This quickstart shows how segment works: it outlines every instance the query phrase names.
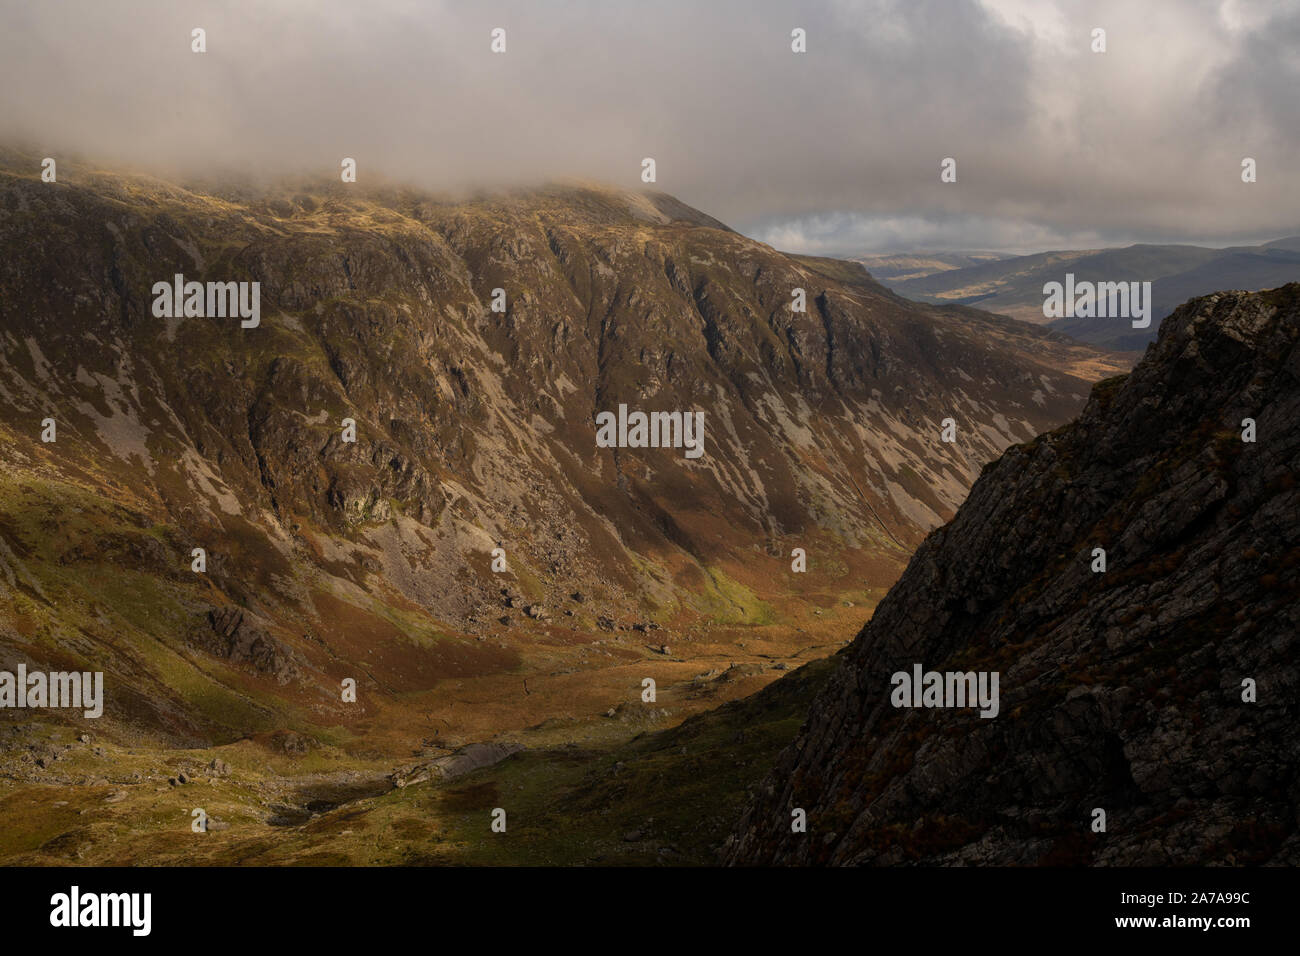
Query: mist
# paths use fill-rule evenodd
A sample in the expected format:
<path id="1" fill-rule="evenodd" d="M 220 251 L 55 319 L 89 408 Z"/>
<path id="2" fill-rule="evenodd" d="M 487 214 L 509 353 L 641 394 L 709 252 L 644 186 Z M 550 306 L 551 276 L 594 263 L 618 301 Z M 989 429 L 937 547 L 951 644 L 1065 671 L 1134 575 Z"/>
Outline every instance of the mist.
<path id="1" fill-rule="evenodd" d="M 171 176 L 337 175 L 342 157 L 356 158 L 359 173 L 439 190 L 518 185 L 570 177 L 641 189 L 641 159 L 655 158 L 659 188 L 755 237 L 790 250 L 845 254 L 915 248 L 1016 250 L 1148 241 L 1252 242 L 1300 232 L 1295 158 L 1300 152 L 1300 6 L 1287 2 L 942 0 L 831 2 L 598 2 L 454 3 L 372 0 L 363 3 L 231 0 L 222 3 L 74 1 L 0 6 L 0 144 L 27 145 L 47 156 L 77 155 L 106 168 L 129 167 Z M 940 183 L 940 161 L 957 160 L 957 182 Z M 1257 160 L 1258 182 L 1242 183 L 1242 158 Z M 207 52 L 191 53 L 191 30 L 205 29 Z M 807 31 L 807 53 L 790 51 L 794 28 Z M 490 51 L 492 29 L 506 30 L 506 53 Z M 1106 29 L 1107 52 L 1092 53 L 1092 30 Z"/>

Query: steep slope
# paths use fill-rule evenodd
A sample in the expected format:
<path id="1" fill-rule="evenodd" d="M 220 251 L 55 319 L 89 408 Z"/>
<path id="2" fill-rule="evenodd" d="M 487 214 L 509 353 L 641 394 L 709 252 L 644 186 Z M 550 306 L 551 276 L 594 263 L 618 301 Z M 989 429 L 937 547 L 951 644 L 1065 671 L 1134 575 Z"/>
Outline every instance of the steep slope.
<path id="1" fill-rule="evenodd" d="M 189 746 L 284 729 L 397 727 L 390 711 L 446 713 L 446 685 L 501 678 L 486 695 L 517 697 L 522 659 L 547 653 L 550 673 L 573 671 L 572 648 L 622 628 L 771 622 L 783 601 L 822 606 L 891 582 L 912 546 L 953 511 L 986 460 L 1077 412 L 1090 383 L 1116 367 L 1065 338 L 970 310 L 917 306 L 891 295 L 850 264 L 785 257 L 666 196 L 573 186 L 455 200 L 390 188 L 315 183 L 275 189 L 181 186 L 60 163 L 59 183 L 41 183 L 35 158 L 8 156 L 0 180 L 0 644 L 6 660 L 107 671 L 107 718 Z M 679 448 L 598 448 L 595 417 L 618 409 L 704 412 L 704 455 L 692 460 Z M 260 319 L 157 316 L 153 288 L 179 274 L 187 281 L 260 283 Z M 362 690 L 357 704 L 339 702 L 339 682 L 353 676 Z M 790 574 L 791 548 L 808 550 L 810 574 Z M 937 441 L 944 417 L 956 419 L 959 441 Z M 191 572 L 192 548 L 207 549 L 206 572 Z M 791 311 L 793 289 L 806 290 L 806 312 Z M 598 651 L 634 663 L 648 651 Z M 57 441 L 42 442 L 45 418 L 56 421 Z M 356 421 L 356 443 L 344 441 L 343 419 Z M 493 571 L 491 550 L 500 547 L 508 567 Z"/>
<path id="2" fill-rule="evenodd" d="M 991 863 L 1196 864 L 1300 861 L 1297 626 L 1300 622 L 1300 428 L 1300 284 L 1264 293 L 1221 293 L 1188 302 L 1163 325 L 1158 343 L 1129 376 L 1097 385 L 1079 421 L 1010 450 L 986 469 L 952 522 L 930 535 L 850 648 L 796 739 L 754 798 L 727 851 L 731 863 Z M 991 719 L 965 708 L 895 707 L 892 676 L 918 665 L 929 671 L 1000 672 L 1000 711 Z M 807 810 L 808 833 L 791 833 L 791 809 Z M 1257 443 L 1241 440 L 1246 417 L 1257 421 Z M 1105 548 L 1107 570 L 1095 573 L 1093 548 Z M 1106 811 L 1106 832 L 1093 832 L 1094 810 Z M 1244 701 L 1246 680 L 1256 683 L 1257 701 Z"/>

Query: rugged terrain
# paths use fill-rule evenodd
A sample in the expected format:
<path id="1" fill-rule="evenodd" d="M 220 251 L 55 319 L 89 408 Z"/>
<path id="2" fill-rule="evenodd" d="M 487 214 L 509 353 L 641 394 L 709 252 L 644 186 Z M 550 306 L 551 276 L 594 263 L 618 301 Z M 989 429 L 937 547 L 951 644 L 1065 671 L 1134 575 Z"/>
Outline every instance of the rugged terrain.
<path id="1" fill-rule="evenodd" d="M 928 536 L 814 702 L 806 723 L 754 796 L 728 846 L 727 859 L 735 864 L 1287 864 L 1300 862 L 1297 630 L 1300 617 L 1300 283 L 1257 294 L 1225 292 L 1190 301 L 1164 322 L 1156 345 L 1130 374 L 1098 384 L 1078 421 L 1011 449 L 986 468 L 952 522 Z M 988 720 L 969 709 L 910 709 L 891 706 L 891 676 L 918 663 L 934 671 L 999 671 L 1001 713 Z M 792 809 L 807 811 L 808 833 L 792 833 Z M 1243 418 L 1256 421 L 1257 441 L 1243 441 Z M 1095 547 L 1106 550 L 1105 572 L 1093 569 Z M 1093 828 L 1097 808 L 1107 814 L 1104 833 Z"/>
<path id="2" fill-rule="evenodd" d="M 511 748 L 606 747 L 764 687 L 784 670 L 832 653 L 861 623 L 927 532 L 951 516 L 986 461 L 1079 412 L 1091 383 L 1121 368 L 1114 359 L 1059 335 L 967 308 L 917 305 L 887 292 L 854 263 L 785 256 L 664 195 L 574 185 L 471 197 L 440 197 L 389 186 L 176 184 L 61 161 L 58 183 L 40 182 L 37 157 L 0 154 L 0 667 L 105 671 L 105 716 L 95 721 L 53 710 L 0 712 L 0 821 L 12 859 L 156 859 L 162 849 L 113 849 L 116 834 L 159 828 L 186 853 L 193 780 L 211 780 L 224 817 L 267 828 L 411 781 L 498 759 Z M 704 411 L 705 455 L 692 461 L 678 449 L 597 448 L 594 417 L 623 403 L 648 411 Z M 238 318 L 154 316 L 152 287 L 179 272 L 189 281 L 260 282 L 261 324 L 243 329 Z M 97 824 L 57 819 L 55 804 L 108 816 Z M 791 573 L 791 549 L 807 550 L 808 572 Z M 658 681 L 658 701 L 642 702 L 643 678 Z M 956 442 L 940 442 L 941 421 L 955 419 Z M 343 418 L 356 420 L 357 442 L 342 441 Z M 193 548 L 206 549 L 206 571 L 191 570 Z M 805 290 L 806 312 L 792 312 L 792 290 Z M 357 681 L 356 703 L 341 699 L 346 678 Z M 505 550 L 506 570 L 492 571 L 492 549 Z M 57 423 L 57 440 L 41 441 L 46 418 Z"/>

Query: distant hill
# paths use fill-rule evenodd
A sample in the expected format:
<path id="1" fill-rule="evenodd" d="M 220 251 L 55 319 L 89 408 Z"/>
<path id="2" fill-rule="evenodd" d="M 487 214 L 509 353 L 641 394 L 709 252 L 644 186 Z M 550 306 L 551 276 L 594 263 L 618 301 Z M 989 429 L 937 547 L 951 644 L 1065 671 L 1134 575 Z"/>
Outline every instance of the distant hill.
<path id="1" fill-rule="evenodd" d="M 1255 246 L 1236 246 L 1219 249 L 1187 245 L 1139 244 L 1117 249 L 1058 251 L 977 261 L 956 268 L 944 262 L 974 257 L 970 254 L 932 255 L 924 253 L 858 258 L 877 280 L 899 294 L 922 302 L 965 304 L 1051 327 L 1082 341 L 1118 350 L 1139 350 L 1155 339 L 1159 323 L 1188 298 L 1225 290 L 1258 290 L 1272 288 L 1300 279 L 1300 235 Z M 1046 320 L 1043 315 L 1044 283 L 1063 280 L 1068 271 L 1079 281 L 1152 281 L 1153 322 L 1149 329 L 1134 329 L 1129 323 L 1098 318 Z M 901 264 L 912 263 L 910 271 Z"/>
<path id="2" fill-rule="evenodd" d="M 879 281 L 886 284 L 921 278 L 948 271 L 964 269 L 988 263 L 1006 260 L 1014 256 L 1004 253 L 986 252 L 931 253 L 918 252 L 905 254 L 872 256 L 856 259 Z"/>

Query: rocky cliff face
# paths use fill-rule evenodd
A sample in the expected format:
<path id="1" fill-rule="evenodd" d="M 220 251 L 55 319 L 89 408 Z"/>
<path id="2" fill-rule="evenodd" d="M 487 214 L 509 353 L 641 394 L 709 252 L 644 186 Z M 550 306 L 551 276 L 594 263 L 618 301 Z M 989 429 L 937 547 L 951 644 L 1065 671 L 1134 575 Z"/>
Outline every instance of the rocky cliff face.
<path id="1" fill-rule="evenodd" d="M 473 640 L 554 626 L 588 633 L 637 619 L 759 621 L 774 594 L 788 590 L 791 548 L 854 587 L 891 582 L 911 547 L 955 509 L 981 466 L 1005 447 L 1068 419 L 1111 362 L 1061 337 L 966 309 L 918 306 L 887 293 L 855 265 L 780 255 L 666 196 L 570 187 L 455 201 L 393 189 L 353 190 L 338 183 L 280 190 L 192 189 L 60 163 L 60 183 L 39 182 L 37 160 L 9 156 L 0 172 L 0 626 L 14 658 L 75 661 L 122 676 L 109 713 L 147 719 L 184 739 L 211 739 L 257 722 L 283 723 L 286 694 L 296 719 L 341 720 L 336 683 L 364 661 L 370 695 L 420 692 L 445 679 L 516 667 L 516 648 Z M 598 448 L 595 417 L 622 404 L 638 410 L 705 413 L 704 456 L 689 460 L 679 448 Z M 155 314 L 155 283 L 259 282 L 261 321 Z M 939 442 L 940 421 L 955 419 L 958 441 Z M 193 548 L 206 549 L 207 571 L 191 572 Z M 40 441 L 45 418 L 57 423 L 57 442 Z M 343 419 L 355 420 L 356 442 L 344 441 Z M 792 311 L 794 289 L 804 289 L 806 310 Z M 495 548 L 503 548 L 507 571 L 491 568 Z"/>
<path id="2" fill-rule="evenodd" d="M 1117 864 L 1296 863 L 1300 860 L 1297 628 L 1300 623 L 1300 284 L 1264 293 L 1221 293 L 1190 301 L 1165 321 L 1157 342 L 1130 376 L 1099 383 L 1077 422 L 1010 449 L 984 472 L 952 522 L 930 535 L 843 658 L 798 737 L 757 792 L 726 852 L 734 864 L 1061 863 Z M 1000 672 L 1000 713 L 990 720 L 969 709 L 894 707 L 892 674 L 924 670 Z M 791 833 L 792 809 L 807 811 L 808 833 Z M 1257 442 L 1242 441 L 1245 418 L 1256 422 Z M 1106 570 L 1094 571 L 1094 548 L 1105 549 Z M 1105 811 L 1105 832 L 1094 830 L 1097 809 Z"/>

